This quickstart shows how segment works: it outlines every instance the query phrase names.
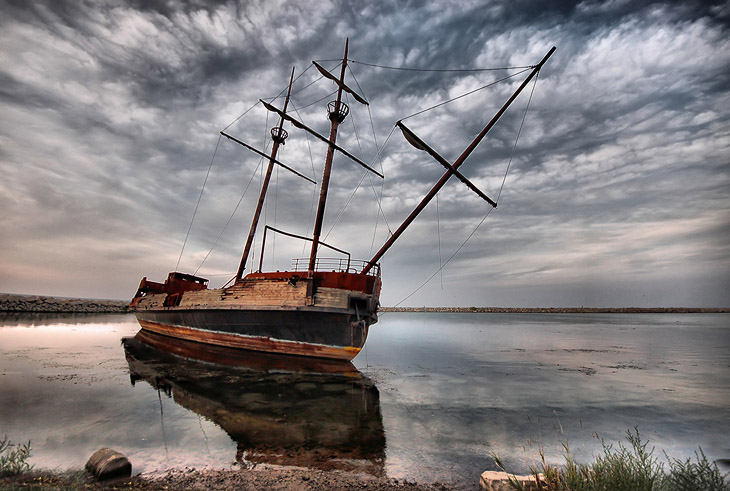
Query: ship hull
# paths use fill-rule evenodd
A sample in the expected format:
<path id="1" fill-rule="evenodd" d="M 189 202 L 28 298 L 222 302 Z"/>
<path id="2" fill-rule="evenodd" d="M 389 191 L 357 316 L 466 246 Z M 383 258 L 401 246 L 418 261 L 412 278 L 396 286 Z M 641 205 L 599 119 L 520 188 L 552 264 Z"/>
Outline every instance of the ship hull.
<path id="1" fill-rule="evenodd" d="M 351 361 L 360 351 L 367 338 L 369 327 L 377 321 L 377 310 L 380 287 L 380 276 L 346 272 L 316 272 L 310 277 L 304 278 L 300 272 L 291 272 L 252 273 L 230 287 L 219 289 L 208 289 L 205 279 L 173 272 L 164 284 L 151 283 L 143 278 L 140 288 L 131 305 L 143 330 L 181 339 L 226 347 L 282 354 Z"/>
<path id="2" fill-rule="evenodd" d="M 142 329 L 167 336 L 214 345 L 265 352 L 343 360 L 351 360 L 359 353 L 367 338 L 369 324 L 362 320 L 358 321 L 347 313 L 336 312 L 244 310 L 238 309 L 226 310 L 176 310 L 135 312 Z"/>

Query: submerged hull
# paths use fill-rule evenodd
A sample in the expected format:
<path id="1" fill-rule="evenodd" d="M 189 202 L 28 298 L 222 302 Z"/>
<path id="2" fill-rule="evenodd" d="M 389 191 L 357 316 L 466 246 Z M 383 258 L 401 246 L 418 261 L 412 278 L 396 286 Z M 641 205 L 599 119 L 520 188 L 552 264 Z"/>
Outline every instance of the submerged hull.
<path id="1" fill-rule="evenodd" d="M 301 278 L 290 272 L 269 274 L 263 273 L 251 275 L 228 289 L 164 292 L 140 296 L 133 304 L 136 316 L 143 330 L 190 341 L 263 352 L 343 360 L 351 360 L 360 352 L 367 338 L 369 327 L 377 321 L 378 296 L 380 285 L 379 276 L 340 272 L 320 273 L 314 278 Z"/>

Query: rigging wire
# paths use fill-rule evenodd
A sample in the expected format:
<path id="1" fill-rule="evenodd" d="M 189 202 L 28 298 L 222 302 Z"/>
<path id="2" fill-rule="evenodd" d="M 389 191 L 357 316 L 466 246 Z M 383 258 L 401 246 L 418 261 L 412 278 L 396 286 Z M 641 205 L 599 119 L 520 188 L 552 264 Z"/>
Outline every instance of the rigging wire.
<path id="1" fill-rule="evenodd" d="M 221 141 L 222 135 L 219 134 L 218 140 L 211 159 L 199 196 L 192 216 L 191 221 L 186 234 L 174 272 L 177 271 L 187 242 L 199 207 L 203 194 L 211 169 L 219 146 Z"/>
<path id="2" fill-rule="evenodd" d="M 436 206 L 437 228 L 438 248 L 439 258 L 439 262 L 441 275 L 440 280 L 441 284 L 441 288 L 443 291 L 443 264 L 441 246 L 440 224 L 439 203 L 439 199 L 437 193 L 435 197 L 436 199 Z"/>
<path id="3" fill-rule="evenodd" d="M 355 118 L 351 115 L 350 119 L 352 124 L 353 130 L 356 140 L 358 147 L 358 148 L 360 155 L 363 155 L 363 151 L 361 143 L 355 122 Z M 345 92 L 344 94 L 348 104 L 351 104 L 350 101 L 349 95 Z"/>
<path id="4" fill-rule="evenodd" d="M 356 193 L 362 184 L 365 178 L 365 175 L 370 171 L 366 171 L 353 191 L 349 198 L 340 212 L 322 241 L 326 241 L 329 235 L 337 224 L 343 215 L 346 209 L 354 197 Z M 355 123 L 355 117 L 350 118 L 352 124 L 354 133 L 357 143 L 360 154 L 361 156 L 363 153 L 361 144 Z M 344 93 L 346 100 L 349 105 L 350 101 L 347 93 Z"/>
<path id="5" fill-rule="evenodd" d="M 380 196 L 377 192 L 371 175 L 368 173 L 368 179 L 375 198 L 378 209 L 376 212 L 375 223 L 370 248 L 369 255 L 373 253 L 374 244 L 377 233 L 380 215 L 382 211 L 381 201 L 384 193 L 385 181 L 384 179 L 380 181 Z M 372 163 L 377 160 L 380 167 L 381 174 L 385 175 L 382 159 L 381 148 L 378 142 L 371 110 L 369 103 L 367 106 L 368 115 L 376 149 L 377 149 L 376 155 Z M 361 94 L 365 97 L 365 92 L 360 85 L 352 69 L 348 65 L 348 68 Z M 387 219 L 382 212 L 388 232 L 392 234 Z M 393 130 L 390 131 L 392 135 Z"/>
<path id="6" fill-rule="evenodd" d="M 275 96 L 270 98 L 264 98 L 271 102 L 284 96 L 285 92 L 287 92 L 288 88 L 288 84 L 283 87 L 281 91 Z M 305 90 L 310 86 L 319 81 L 324 77 L 320 77 L 311 82 L 303 87 L 292 92 L 292 96 L 301 92 Z M 297 76 L 296 76 L 292 82 L 292 85 L 298 81 L 311 67 L 311 63 L 306 69 Z"/>
<path id="7" fill-rule="evenodd" d="M 305 90 L 316 83 L 320 81 L 325 76 L 319 76 L 321 77 L 315 79 L 311 82 L 303 87 L 293 92 L 291 95 L 292 96 L 304 91 Z M 294 83 L 309 70 L 312 66 L 311 63 L 302 73 L 295 78 Z M 277 98 L 281 97 L 281 94 L 283 94 L 283 90 L 277 97 Z"/>
<path id="8" fill-rule="evenodd" d="M 175 269 L 177 271 L 187 242 L 196 216 L 209 175 L 211 170 L 214 159 L 221 141 L 222 135 L 219 134 L 219 137 L 208 169 L 191 220 Z M 222 131 L 224 131 L 241 119 L 261 102 L 257 101 L 245 111 L 225 127 Z M 213 246 L 196 270 L 195 275 L 210 254 L 223 233 L 222 231 Z M 311 65 L 296 77 L 294 81 L 298 80 L 302 76 L 311 68 Z M 320 77 L 303 88 L 298 91 L 299 92 L 307 88 L 322 78 Z M 281 97 L 288 87 L 287 86 L 275 97 L 271 100 Z M 230 222 L 230 218 L 223 230 L 224 231 Z M 240 199 L 236 207 L 236 210 L 241 203 Z M 268 125 L 268 112 L 267 114 L 267 127 Z M 254 174 L 255 176 L 256 171 L 255 169 Z M 248 184 L 246 188 L 248 190 Z M 243 194 L 241 198 L 243 200 Z"/>
<path id="9" fill-rule="evenodd" d="M 323 240 L 326 240 L 343 215 L 346 209 L 364 180 L 365 176 L 364 174 L 363 176 L 342 209 L 327 233 L 325 235 Z M 318 103 L 330 97 L 339 91 L 336 90 L 317 100 L 299 108 L 300 110 Z M 351 119 L 353 125 L 353 129 L 360 152 L 362 155 L 362 147 L 353 116 Z M 345 95 L 349 104 L 349 94 L 345 93 Z M 341 60 L 340 63 L 331 70 L 333 70 L 342 64 Z M 350 69 L 350 72 L 357 83 L 356 79 Z M 303 255 L 306 248 L 306 243 L 303 250 Z M 295 109 L 298 115 L 299 114 L 298 109 Z M 310 147 L 310 159 L 311 157 L 311 145 Z M 312 205 L 312 210 L 314 206 L 314 199 Z M 371 118 L 371 127 L 372 125 L 372 116 Z M 307 228 L 307 235 L 309 231 Z M 361 89 L 358 83 L 358 87 Z M 382 168 L 382 162 L 381 164 L 381 170 Z"/>
<path id="10" fill-rule="evenodd" d="M 400 305 L 407 300 L 424 287 L 438 274 L 442 271 L 445 266 L 455 257 L 471 238 L 495 208 L 491 207 L 479 223 L 460 246 L 456 250 L 444 263 L 441 267 L 437 269 L 434 273 L 417 288 L 411 293 L 399 302 L 393 306 L 396 307 Z"/>
<path id="11" fill-rule="evenodd" d="M 222 131 L 224 131 L 234 124 L 242 118 L 255 107 L 261 102 L 257 101 L 243 113 L 236 118 L 223 129 Z"/>
<path id="12" fill-rule="evenodd" d="M 530 69 L 529 67 L 513 74 L 512 74 L 468 92 L 419 111 L 401 119 L 401 121 L 405 120 L 424 113 L 477 92 L 526 72 L 526 71 Z M 382 150 L 386 146 L 396 127 L 395 125 L 394 125 L 384 143 L 377 153 L 376 158 L 380 159 Z M 376 192 L 376 199 L 378 202 L 379 210 L 386 222 L 386 225 L 390 234 L 393 233 L 388 223 L 383 210 L 381 200 L 379 200 Z M 371 246 L 371 252 L 373 246 L 375 237 L 373 239 Z M 381 166 L 382 171 L 382 160 L 380 160 Z"/>
<path id="13" fill-rule="evenodd" d="M 273 219 L 274 223 L 274 227 L 277 227 L 277 218 L 278 202 L 279 180 L 279 166 L 276 166 L 276 173 L 274 187 L 274 217 Z M 272 251 L 271 255 L 272 259 L 272 267 L 276 262 L 276 234 L 274 234 L 272 238 Z"/>
<path id="14" fill-rule="evenodd" d="M 386 216 L 382 207 L 382 194 L 384 190 L 384 180 L 381 186 L 381 197 L 378 197 L 374 184 L 372 184 L 372 176 L 369 177 L 375 198 L 378 204 L 378 209 L 384 220 L 389 233 L 391 236 L 393 233 L 391 227 L 390 227 Z M 395 130 L 397 126 L 393 125 L 391 129 L 382 146 L 377 151 L 376 158 L 380 159 L 383 150 L 387 145 Z M 381 172 L 382 170 L 382 162 L 381 164 Z M 372 244 L 371 249 L 372 251 Z M 373 240 L 374 243 L 374 237 Z"/>
<path id="15" fill-rule="evenodd" d="M 539 77 L 539 71 L 535 74 L 535 79 L 528 100 L 517 134 L 510 158 L 508 162 L 507 169 L 504 176 L 498 193 L 496 199 L 498 201 L 500 197 L 505 184 L 508 172 L 516 152 L 517 144 L 523 128 L 529 106 L 533 96 L 537 81 Z"/>
<path id="16" fill-rule="evenodd" d="M 424 287 L 438 274 L 443 270 L 446 266 L 461 250 L 478 230 L 496 207 L 490 207 L 484 216 L 474 229 L 448 259 L 426 280 L 412 292 L 393 306 L 397 307 L 414 295 Z M 509 161 L 503 177 L 501 185 L 495 201 L 498 202 L 505 184 L 510 167 L 516 151 L 517 143 L 519 139 L 534 92 L 539 73 L 538 70 L 523 115 L 515 140 Z"/>
<path id="17" fill-rule="evenodd" d="M 382 214 L 381 200 L 376 191 L 370 175 L 366 172 L 357 185 L 325 236 L 323 240 L 326 240 L 343 215 L 346 209 L 349 205 L 357 191 L 362 184 L 366 176 L 369 178 L 379 210 Z M 377 140 L 375 133 L 373 120 L 369 105 L 367 105 L 371 126 L 377 150 L 376 157 L 372 160 L 371 164 L 378 160 L 380 164 L 381 174 L 383 170 L 381 155 L 382 148 L 378 147 Z M 355 124 L 354 117 L 352 119 L 353 129 L 361 155 L 363 153 L 360 139 Z M 349 70 L 351 75 L 361 93 L 365 95 L 354 74 L 350 68 Z M 376 213 L 376 226 L 371 244 L 371 251 L 373 246 L 374 241 L 377 230 L 377 220 L 378 216 Z M 389 231 L 391 231 L 384 214 L 382 213 Z M 349 95 L 345 93 L 348 102 L 349 104 Z M 391 136 L 393 131 L 391 130 Z"/>
<path id="18" fill-rule="evenodd" d="M 197 275 L 198 272 L 210 255 L 216 246 L 227 229 L 237 211 L 241 204 L 246 193 L 257 173 L 259 169 L 263 162 L 263 158 L 261 158 L 256 168 L 253 172 L 250 178 L 233 211 L 229 217 L 226 223 L 206 255 L 203 259 L 198 267 L 192 275 Z M 207 275 L 210 276 L 215 276 L 213 275 Z"/>
<path id="19" fill-rule="evenodd" d="M 211 247 L 193 274 L 196 275 L 208 258 L 216 246 L 227 229 L 244 198 L 253 180 L 257 174 L 264 161 L 264 157 L 260 157 L 258 163 L 251 176 L 235 207 L 224 226 Z M 264 148 L 264 152 L 269 149 L 269 144 L 266 140 Z M 211 277 L 216 275 L 207 275 Z"/>
<path id="20" fill-rule="evenodd" d="M 489 71 L 511 69 L 523 69 L 523 70 L 471 91 L 410 115 L 402 119 L 407 119 L 431 110 L 464 97 L 508 79 L 523 73 L 533 67 L 510 67 L 487 69 L 418 69 L 402 67 L 391 67 L 361 62 L 354 60 L 348 60 L 354 63 L 386 69 L 431 72 L 474 72 Z M 382 207 L 382 199 L 378 195 L 371 177 L 366 173 L 365 173 L 325 237 L 326 238 L 338 222 L 364 180 L 365 175 L 368 175 L 374 195 L 378 205 L 379 214 L 376 215 L 376 227 L 371 245 L 372 249 L 377 231 L 377 224 L 380 214 L 382 214 L 390 235 L 392 232 Z M 182 256 L 192 228 L 204 191 L 221 139 L 220 134 L 208 169 L 196 205 L 175 269 L 177 270 L 181 261 Z M 195 275 L 205 262 L 217 244 L 230 223 L 245 195 L 253 179 L 261 166 L 263 160 L 262 158 L 253 173 L 233 212 L 226 223 L 223 229 L 201 263 L 196 270 Z M 368 105 L 368 112 L 373 133 L 376 139 L 376 148 L 379 148 L 376 156 L 373 161 L 378 160 L 382 172 L 382 151 L 391 137 L 394 131 L 396 126 L 394 125 L 384 143 L 382 147 L 378 147 L 374 129 L 373 118 Z M 227 129 L 251 111 L 259 102 L 257 101 L 243 113 L 226 126 L 223 131 Z M 313 174 L 316 174 L 309 137 L 307 135 L 307 140 L 310 156 L 310 161 L 312 165 Z M 297 94 L 303 91 L 323 78 L 319 77 L 295 92 Z M 301 107 L 303 109 L 322 101 L 338 91 L 335 91 L 318 100 Z M 360 151 L 362 153 L 360 141 L 353 118 L 353 127 Z M 362 94 L 362 90 L 351 68 L 348 67 L 358 88 Z M 301 77 L 313 66 L 309 65 L 305 70 L 296 77 L 294 81 L 298 80 Z M 287 88 L 283 88 L 278 95 L 270 100 L 280 98 Z M 506 178 L 506 172 L 498 196 L 501 194 Z M 451 259 L 450 257 L 439 269 L 440 272 Z M 313 193 L 312 210 L 314 206 L 314 198 L 316 198 L 316 188 Z M 384 182 L 381 187 L 381 195 L 384 191 Z M 513 155 L 516 148 L 517 141 L 515 141 L 515 146 L 513 149 Z M 300 117 L 299 109 L 294 108 L 297 113 Z M 335 69 L 341 65 L 341 59 L 339 64 L 333 68 Z M 466 241 L 457 251 L 457 252 L 465 245 Z M 268 112 L 266 118 L 268 126 Z M 274 213 L 276 221 L 276 207 Z M 405 298 L 398 305 L 411 296 Z M 476 230 L 467 238 L 467 241 Z M 278 183 L 276 189 L 278 196 Z M 278 182 L 278 171 L 277 173 L 277 184 Z M 440 240 L 440 229 L 439 231 L 439 242 Z M 509 171 L 509 163 L 508 165 L 507 172 Z M 324 60 L 328 62 L 334 60 Z M 521 124 L 520 131 L 523 128 Z M 264 147 L 268 147 L 267 143 Z M 510 165 L 512 159 L 510 157 Z M 307 233 L 310 231 L 308 227 Z M 532 90 L 534 91 L 534 84 Z"/>
<path id="21" fill-rule="evenodd" d="M 442 102 L 412 114 L 401 119 L 402 121 L 421 114 L 441 106 L 457 100 L 492 86 L 502 82 L 530 70 L 529 67 L 525 69 L 510 75 L 502 78 L 483 86 L 477 88 L 473 90 Z"/>
<path id="22" fill-rule="evenodd" d="M 392 236 L 392 231 L 382 208 L 382 195 L 384 194 L 385 180 L 380 181 L 380 194 L 379 196 L 374 185 L 371 174 L 368 174 L 368 179 L 378 207 L 378 212 L 376 212 L 376 218 L 370 248 L 370 255 L 372 253 L 377 232 L 380 215 L 382 215 L 388 231 Z M 367 108 L 370 125 L 374 140 L 375 146 L 377 150 L 376 154 L 371 163 L 371 165 L 377 161 L 380 167 L 381 174 L 385 175 L 382 159 L 382 151 L 389 140 L 396 126 L 393 126 L 382 147 L 378 144 L 377 135 L 374 127 L 374 123 L 369 103 Z M 352 68 L 348 64 L 348 69 L 359 90 L 363 97 L 367 100 L 366 93 L 360 85 Z"/>
<path id="23" fill-rule="evenodd" d="M 312 170 L 312 175 L 314 179 L 316 177 L 316 173 L 312 151 L 311 142 L 308 132 L 304 132 L 307 144 L 308 151 L 310 158 L 310 162 Z M 312 189 L 312 202 L 310 208 L 310 218 L 313 216 L 316 199 L 317 186 L 315 185 Z M 304 118 L 297 107 L 294 103 L 293 99 L 290 99 L 290 105 L 299 117 L 300 121 L 304 122 Z M 311 219 L 307 221 L 307 227 L 305 236 L 309 236 L 309 228 L 312 221 Z M 303 241 L 303 249 L 302 256 L 306 256 L 306 250 L 307 242 Z"/>
<path id="24" fill-rule="evenodd" d="M 380 191 L 380 195 L 378 195 L 375 185 L 372 180 L 372 176 L 368 175 L 368 178 L 370 182 L 371 188 L 373 191 L 378 209 L 376 213 L 374 230 L 368 255 L 372 255 L 374 247 L 374 243 L 377 235 L 379 220 L 382 210 L 381 204 L 382 196 L 384 193 L 384 182 L 385 181 L 381 182 Z M 392 232 L 386 219 L 385 221 L 386 227 L 391 235 Z M 383 217 L 385 218 L 384 212 Z"/>
<path id="25" fill-rule="evenodd" d="M 266 115 L 265 123 L 263 129 L 263 135 L 264 147 L 268 149 L 270 131 L 269 133 L 269 113 L 267 110 Z M 264 165 L 261 165 L 260 169 L 259 180 L 259 189 L 263 189 L 264 173 Z M 253 247 L 251 252 L 252 260 L 252 264 L 256 264 L 256 253 L 257 247 Z M 264 223 L 266 222 L 266 218 L 268 210 L 268 199 L 264 203 Z M 264 252 L 262 247 L 261 256 L 263 256 Z"/>
<path id="26" fill-rule="evenodd" d="M 363 65 L 378 68 L 403 71 L 430 72 L 476 72 L 495 71 L 517 69 L 531 69 L 535 66 L 518 66 L 508 67 L 486 68 L 458 69 L 428 69 L 405 67 L 398 67 L 388 66 L 364 62 L 348 59 L 348 62 Z"/>
<path id="27" fill-rule="evenodd" d="M 322 240 L 326 241 L 329 235 L 337 224 L 343 215 L 346 209 L 354 197 L 357 191 L 360 187 L 365 179 L 366 175 L 369 171 L 366 170 L 362 177 L 353 191 L 345 204 L 338 215 L 334 222 L 331 226 L 327 233 Z"/>
<path id="28" fill-rule="evenodd" d="M 299 109 L 304 109 L 316 104 L 331 97 L 338 92 L 335 89 L 334 91 L 327 94 L 323 97 L 305 105 L 300 107 Z"/>

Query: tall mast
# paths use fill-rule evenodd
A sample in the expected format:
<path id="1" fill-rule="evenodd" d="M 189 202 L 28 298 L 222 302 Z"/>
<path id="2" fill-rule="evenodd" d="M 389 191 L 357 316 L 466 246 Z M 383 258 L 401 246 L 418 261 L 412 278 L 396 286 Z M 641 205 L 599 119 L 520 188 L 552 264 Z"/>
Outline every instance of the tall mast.
<path id="1" fill-rule="evenodd" d="M 450 167 L 447 171 L 405 220 L 368 263 L 360 274 L 365 274 L 373 267 L 427 205 L 445 184 L 451 176 L 458 173 L 456 170 L 464 162 L 520 93 L 537 73 L 557 48 L 553 47 L 533 69 L 529 75 L 519 87 L 471 143 Z"/>
<path id="2" fill-rule="evenodd" d="M 349 41 L 349 37 L 346 42 L 338 86 L 337 97 L 336 101 L 330 102 L 328 106 L 329 118 L 331 122 L 331 129 L 329 137 L 329 143 L 322 180 L 319 200 L 315 224 L 313 234 L 313 240 L 308 268 L 309 275 L 311 276 L 315 269 L 317 250 L 319 245 L 326 201 L 330 178 L 338 127 L 345 118 L 349 112 L 349 107 L 342 102 L 342 95 L 344 84 L 344 80 L 347 63 Z"/>
<path id="3" fill-rule="evenodd" d="M 277 154 L 280 146 L 284 143 L 288 135 L 283 126 L 285 119 L 281 115 L 278 126 L 271 129 L 271 134 L 273 142 L 272 148 L 267 169 L 257 205 L 243 254 L 236 277 L 236 281 L 241 280 L 252 245 L 262 210 Z M 286 113 L 291 94 L 294 72 L 294 66 L 291 73 L 290 82 L 284 104 L 283 113 Z"/>

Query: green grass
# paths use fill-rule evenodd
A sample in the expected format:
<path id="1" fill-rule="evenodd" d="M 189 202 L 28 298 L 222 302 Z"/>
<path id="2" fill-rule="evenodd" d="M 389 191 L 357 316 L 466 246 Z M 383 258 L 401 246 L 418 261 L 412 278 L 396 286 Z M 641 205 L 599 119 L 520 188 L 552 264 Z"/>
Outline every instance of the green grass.
<path id="1" fill-rule="evenodd" d="M 636 427 L 633 432 L 627 431 L 628 446 L 620 442 L 616 448 L 602 441 L 603 451 L 591 464 L 579 464 L 571 454 L 567 442 L 562 444 L 565 463 L 561 466 L 547 463 L 541 451 L 539 463 L 531 467 L 531 473 L 535 481 L 533 489 L 548 491 L 730 491 L 727 476 L 722 475 L 716 464 L 709 461 L 701 449 L 695 453 L 695 458 L 684 460 L 672 459 L 665 454 L 669 465 L 667 471 L 662 462 L 653 455 L 654 449 L 648 449 L 649 441 L 643 442 Z M 511 478 L 510 482 L 513 489 L 522 491 L 526 488 L 515 479 Z M 496 464 L 504 471 L 504 466 L 499 456 L 494 456 Z"/>
<path id="2" fill-rule="evenodd" d="M 27 462 L 31 455 L 31 446 L 30 441 L 26 444 L 21 445 L 12 443 L 5 435 L 0 441 L 0 477 L 2 477 L 29 472 L 34 467 Z"/>

